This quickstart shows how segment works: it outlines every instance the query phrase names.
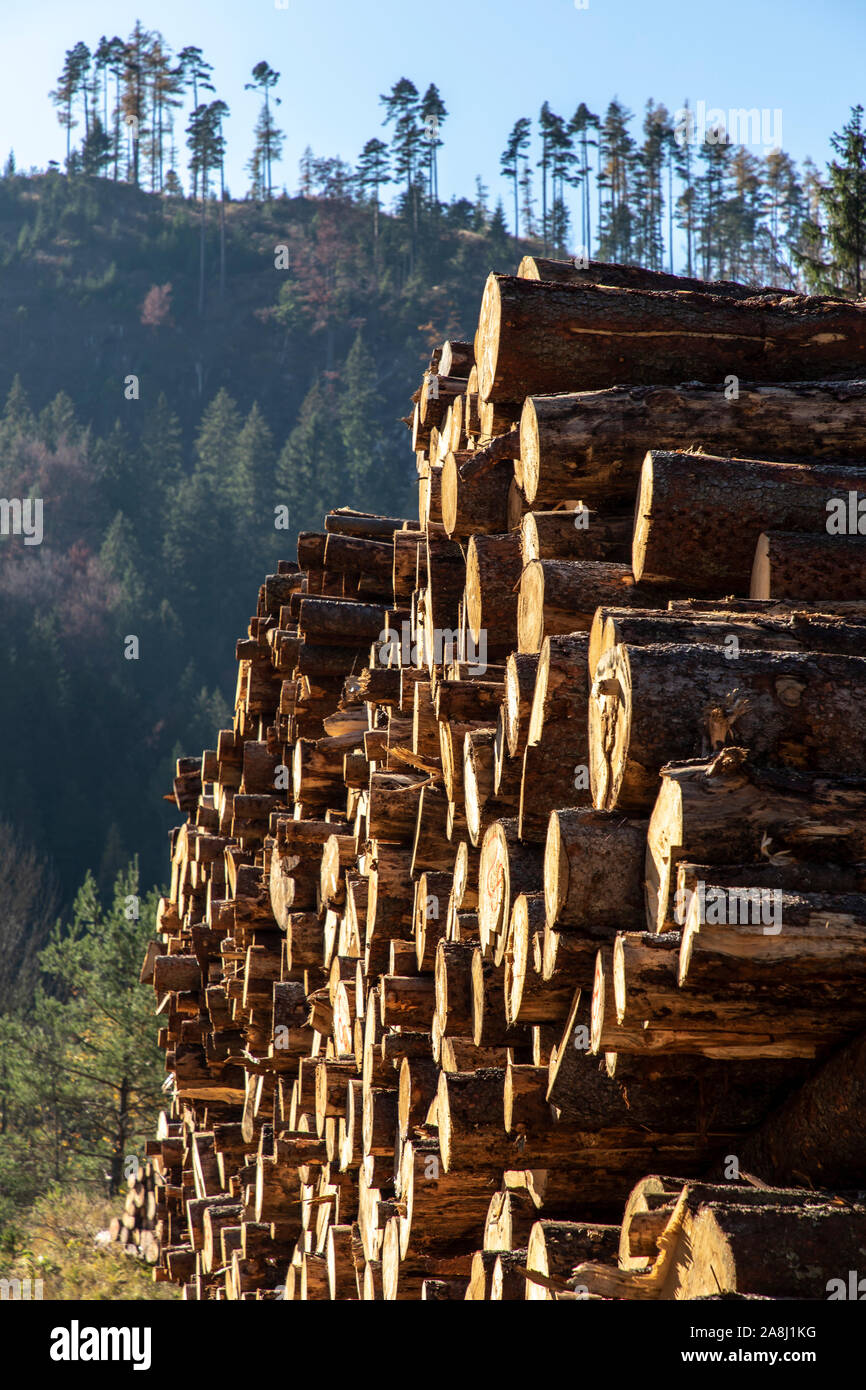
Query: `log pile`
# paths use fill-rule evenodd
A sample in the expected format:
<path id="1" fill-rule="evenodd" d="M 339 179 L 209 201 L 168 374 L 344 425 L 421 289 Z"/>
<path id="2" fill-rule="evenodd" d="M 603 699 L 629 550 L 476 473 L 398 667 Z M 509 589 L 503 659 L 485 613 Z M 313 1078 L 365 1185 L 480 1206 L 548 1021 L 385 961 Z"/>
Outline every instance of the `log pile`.
<path id="1" fill-rule="evenodd" d="M 147 1159 L 127 1176 L 127 1192 L 122 1215 L 111 1218 L 107 1234 L 109 1242 L 122 1246 L 128 1253 L 138 1256 L 148 1264 L 156 1265 L 160 1257 L 159 1238 L 157 1232 L 157 1207 L 162 1195 L 153 1164 Z M 147 1141 L 153 1145 L 158 1141 Z"/>
<path id="2" fill-rule="evenodd" d="M 263 583 L 247 634 L 239 640 L 234 721 L 200 757 L 179 760 L 173 797 L 185 821 L 171 834 L 171 881 L 141 978 L 153 986 L 172 1099 L 149 1153 L 158 1171 L 159 1278 L 178 1282 L 188 1299 L 468 1300 L 741 1296 L 826 1298 L 826 1281 L 866 1260 L 866 1212 L 850 1190 L 864 1186 L 863 1033 L 866 1023 L 866 596 L 860 540 L 825 526 L 836 500 L 866 489 L 866 307 L 845 302 L 532 260 L 486 284 L 475 340 L 437 349 L 412 404 L 411 429 L 419 483 L 417 520 L 334 510 Z"/>

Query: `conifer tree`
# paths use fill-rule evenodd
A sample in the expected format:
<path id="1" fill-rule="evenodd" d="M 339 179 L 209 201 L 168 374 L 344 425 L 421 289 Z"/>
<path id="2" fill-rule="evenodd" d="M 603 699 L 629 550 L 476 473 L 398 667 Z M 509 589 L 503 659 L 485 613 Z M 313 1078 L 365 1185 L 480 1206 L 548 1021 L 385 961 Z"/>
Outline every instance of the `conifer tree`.
<path id="1" fill-rule="evenodd" d="M 570 122 L 570 130 L 572 135 L 577 138 L 580 150 L 579 166 L 576 178 L 581 194 L 581 237 L 583 251 L 588 259 L 591 254 L 592 241 L 589 149 L 598 147 L 598 141 L 590 138 L 590 131 L 599 131 L 599 117 L 589 110 L 585 103 L 581 101 Z"/>
<path id="2" fill-rule="evenodd" d="M 390 181 L 387 146 L 383 141 L 374 138 L 367 141 L 361 152 L 356 171 L 356 181 L 362 197 L 368 198 L 373 208 L 373 234 L 374 246 L 378 245 L 380 214 L 380 188 Z"/>
<path id="3" fill-rule="evenodd" d="M 599 258 L 616 262 L 627 262 L 632 254 L 633 222 L 633 210 L 631 200 L 631 184 L 634 156 L 634 141 L 628 129 L 632 114 L 615 99 L 609 103 L 599 134 L 599 184 L 602 200 L 599 234 Z"/>
<path id="4" fill-rule="evenodd" d="M 827 220 L 827 235 L 832 256 L 832 265 L 838 287 L 858 298 L 862 295 L 866 273 L 866 131 L 863 105 L 859 104 L 851 108 L 851 114 L 841 131 L 831 136 L 831 145 L 837 156 L 829 165 L 823 202 Z"/>
<path id="5" fill-rule="evenodd" d="M 518 202 L 520 169 L 521 158 L 525 158 L 525 154 L 530 142 L 531 122 L 529 118 L 520 118 L 515 122 L 500 160 L 500 172 L 512 181 L 514 204 L 514 236 L 519 237 L 519 206 Z"/>
<path id="6" fill-rule="evenodd" d="M 448 114 L 443 100 L 435 84 L 431 83 L 420 100 L 419 113 L 424 130 L 423 147 L 427 162 L 428 186 L 427 190 L 429 201 L 439 203 L 437 151 L 444 145 L 439 133 Z"/>
<path id="7" fill-rule="evenodd" d="M 267 61 L 260 61 L 252 70 L 253 82 L 245 84 L 245 90 L 260 90 L 263 97 L 262 107 L 255 128 L 255 142 L 252 160 L 257 171 L 262 195 L 265 201 L 270 201 L 272 194 L 272 163 L 281 157 L 283 135 L 274 124 L 270 107 L 272 89 L 280 79 L 280 73 L 271 68 Z M 274 103 L 279 106 L 281 98 L 273 96 Z"/>

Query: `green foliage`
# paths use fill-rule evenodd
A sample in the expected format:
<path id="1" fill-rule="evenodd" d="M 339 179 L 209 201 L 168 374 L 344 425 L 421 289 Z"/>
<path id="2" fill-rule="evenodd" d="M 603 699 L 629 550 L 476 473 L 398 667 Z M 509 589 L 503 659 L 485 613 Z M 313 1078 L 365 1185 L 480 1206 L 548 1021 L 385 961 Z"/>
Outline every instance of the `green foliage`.
<path id="1" fill-rule="evenodd" d="M 3 1119 L 0 1135 L 0 1222 L 29 1205 L 52 1186 L 85 1186 L 117 1193 L 122 1182 L 124 1160 L 128 1154 L 143 1155 L 143 1142 L 153 1128 L 161 1097 L 162 1063 L 156 1040 L 152 992 L 138 984 L 138 976 L 156 912 L 157 892 L 139 896 L 137 864 L 130 864 L 117 874 L 108 905 L 103 905 L 89 873 L 76 898 L 70 923 L 56 925 L 39 957 L 41 979 L 28 1006 L 0 1018 L 0 1102 Z"/>
<path id="2" fill-rule="evenodd" d="M 55 1185 L 0 1231 L 0 1278 L 42 1281 L 44 1300 L 127 1301 L 160 1301 L 179 1297 L 178 1291 L 170 1284 L 153 1282 L 151 1269 L 118 1247 L 98 1244 L 96 1237 L 108 1227 L 111 1217 L 118 1214 L 119 1201 L 111 1202 L 84 1190 Z"/>

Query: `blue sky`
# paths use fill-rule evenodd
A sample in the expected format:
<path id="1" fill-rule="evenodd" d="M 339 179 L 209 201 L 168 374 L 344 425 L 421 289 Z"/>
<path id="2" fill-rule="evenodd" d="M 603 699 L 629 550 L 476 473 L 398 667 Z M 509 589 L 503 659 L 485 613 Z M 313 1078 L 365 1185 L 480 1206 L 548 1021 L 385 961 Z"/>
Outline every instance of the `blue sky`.
<path id="1" fill-rule="evenodd" d="M 440 195 L 472 195 L 477 173 L 510 205 L 497 169 L 507 135 L 518 116 L 535 116 L 545 98 L 558 113 L 570 116 L 581 99 L 600 112 L 614 94 L 639 116 L 648 96 L 677 109 L 685 97 L 710 107 L 782 110 L 782 146 L 799 161 L 809 154 L 821 165 L 829 156 L 828 136 L 845 121 L 851 104 L 866 99 L 866 0 L 725 0 L 724 5 L 688 4 L 680 0 L 587 0 L 536 0 L 530 4 L 509 0 L 444 6 L 407 0 L 154 0 L 129 5 L 125 0 L 33 0 L 0 0 L 3 41 L 0 59 L 0 156 L 13 147 L 21 169 L 64 156 L 64 137 L 47 94 L 54 85 L 66 50 L 81 38 L 93 48 L 101 34 L 126 36 L 139 16 L 146 27 L 159 29 L 174 50 L 197 43 L 214 66 L 218 94 L 229 103 L 227 176 L 233 197 L 243 196 L 249 184 L 245 169 L 257 107 L 257 95 L 243 91 L 253 65 L 263 57 L 281 72 L 279 122 L 286 135 L 284 158 L 274 177 L 294 191 L 299 155 L 308 143 L 318 155 L 337 154 L 352 162 L 366 139 L 382 134 L 379 95 L 405 74 L 422 90 L 435 80 L 449 110 L 440 157 Z"/>

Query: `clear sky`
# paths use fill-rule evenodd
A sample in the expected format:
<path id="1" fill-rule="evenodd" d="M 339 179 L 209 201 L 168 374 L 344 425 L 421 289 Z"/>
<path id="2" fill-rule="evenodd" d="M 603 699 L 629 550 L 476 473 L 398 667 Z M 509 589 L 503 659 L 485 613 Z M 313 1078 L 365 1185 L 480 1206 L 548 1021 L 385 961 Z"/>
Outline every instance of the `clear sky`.
<path id="1" fill-rule="evenodd" d="M 567 118 L 582 99 L 596 113 L 615 95 L 639 116 L 649 96 L 676 110 L 686 97 L 707 107 L 781 109 L 783 147 L 799 161 L 809 154 L 822 166 L 829 156 L 828 136 L 846 120 L 850 106 L 866 99 L 866 0 L 726 0 L 720 4 L 665 0 L 587 0 L 530 0 L 470 0 L 452 5 L 405 0 L 140 0 L 0 0 L 0 157 L 13 147 L 19 169 L 64 158 L 65 138 L 48 97 L 69 47 L 82 38 L 93 49 L 101 35 L 126 37 L 138 17 L 147 28 L 160 30 L 173 50 L 197 43 L 213 65 L 218 94 L 229 103 L 227 179 L 233 197 L 245 195 L 249 181 L 245 169 L 259 97 L 243 88 L 254 64 L 263 58 L 280 71 L 278 121 L 287 138 L 274 185 L 296 189 L 298 158 L 308 143 L 317 155 L 339 155 L 352 163 L 366 139 L 382 134 L 379 95 L 405 74 L 422 91 L 431 80 L 438 85 L 449 112 L 440 159 L 440 196 L 473 195 L 476 174 L 483 175 L 494 197 L 508 194 L 498 175 L 499 157 L 515 118 L 536 115 L 543 100 Z"/>

